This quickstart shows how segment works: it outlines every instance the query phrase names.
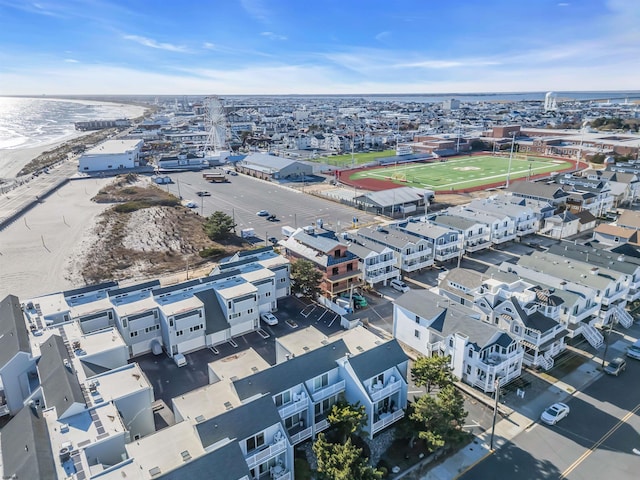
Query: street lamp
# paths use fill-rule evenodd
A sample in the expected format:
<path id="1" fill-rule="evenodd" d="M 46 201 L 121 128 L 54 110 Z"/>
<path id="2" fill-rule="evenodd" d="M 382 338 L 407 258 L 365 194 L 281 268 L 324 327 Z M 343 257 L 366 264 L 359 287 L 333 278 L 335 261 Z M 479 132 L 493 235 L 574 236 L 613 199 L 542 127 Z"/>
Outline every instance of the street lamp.
<path id="1" fill-rule="evenodd" d="M 615 321 L 617 317 L 615 317 L 615 313 L 613 313 L 610 317 L 610 322 L 609 326 L 605 340 L 605 348 L 603 353 L 602 364 L 602 369 L 604 369 L 605 368 L 606 358 L 610 341 L 610 337 L 612 332 Z"/>
<path id="2" fill-rule="evenodd" d="M 499 381 L 500 377 L 496 376 L 494 381 L 495 399 L 493 414 L 492 427 L 490 439 L 490 451 L 494 451 L 494 436 L 495 428 L 497 413 L 499 399 L 500 389 Z"/>

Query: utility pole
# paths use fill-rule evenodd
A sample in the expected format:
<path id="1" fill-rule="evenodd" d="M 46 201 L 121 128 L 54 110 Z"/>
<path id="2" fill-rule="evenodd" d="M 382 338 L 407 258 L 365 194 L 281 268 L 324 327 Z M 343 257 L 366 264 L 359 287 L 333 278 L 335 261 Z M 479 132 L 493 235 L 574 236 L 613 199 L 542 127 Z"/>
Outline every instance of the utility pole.
<path id="1" fill-rule="evenodd" d="M 611 335 L 614 323 L 615 313 L 611 315 L 610 320 L 609 328 L 607 332 L 607 335 L 605 339 L 605 348 L 603 353 L 602 364 L 602 369 L 604 369 L 605 368 L 606 358 L 610 341 L 610 335 Z"/>
<path id="2" fill-rule="evenodd" d="M 494 451 L 494 436 L 495 428 L 497 413 L 499 399 L 500 389 L 499 381 L 499 377 L 496 376 L 494 381 L 495 399 L 493 414 L 492 427 L 490 439 L 490 451 Z"/>

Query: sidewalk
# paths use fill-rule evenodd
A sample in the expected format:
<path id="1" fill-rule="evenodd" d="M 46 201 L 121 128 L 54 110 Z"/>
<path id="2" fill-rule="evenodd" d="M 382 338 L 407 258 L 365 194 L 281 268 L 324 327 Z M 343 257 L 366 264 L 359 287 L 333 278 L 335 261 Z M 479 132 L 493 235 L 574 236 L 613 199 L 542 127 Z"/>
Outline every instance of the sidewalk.
<path id="1" fill-rule="evenodd" d="M 547 386 L 544 390 L 537 394 L 525 388 L 525 399 L 512 394 L 508 398 L 508 406 L 501 402 L 499 411 L 502 419 L 496 422 L 494 438 L 494 450 L 498 449 L 508 441 L 529 428 L 537 422 L 542 411 L 548 406 L 556 402 L 563 402 L 573 395 L 582 390 L 602 375 L 598 368 L 599 364 L 597 358 L 592 358 L 565 376 L 551 384 L 544 382 Z M 439 465 L 431 469 L 421 480 L 451 480 L 459 477 L 491 454 L 490 445 L 491 430 L 477 437 L 474 441 Z M 493 406 L 493 399 L 469 387 L 464 390 L 472 393 L 474 397 L 488 405 Z"/>

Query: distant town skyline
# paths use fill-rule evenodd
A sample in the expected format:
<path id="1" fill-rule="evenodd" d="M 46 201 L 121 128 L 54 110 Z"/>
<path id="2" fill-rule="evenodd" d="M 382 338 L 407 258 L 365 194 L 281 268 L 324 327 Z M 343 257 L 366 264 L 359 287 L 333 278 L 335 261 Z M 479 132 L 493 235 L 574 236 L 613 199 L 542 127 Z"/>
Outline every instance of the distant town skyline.
<path id="1" fill-rule="evenodd" d="M 0 95 L 179 94 L 365 94 L 513 92 L 536 91 L 636 90 L 640 71 L 640 3 L 636 0 L 589 0 L 559 1 L 465 0 L 445 2 L 418 0 L 380 1 L 321 0 L 314 2 L 252 0 L 184 2 L 99 0 L 31 1 L 0 0 Z"/>

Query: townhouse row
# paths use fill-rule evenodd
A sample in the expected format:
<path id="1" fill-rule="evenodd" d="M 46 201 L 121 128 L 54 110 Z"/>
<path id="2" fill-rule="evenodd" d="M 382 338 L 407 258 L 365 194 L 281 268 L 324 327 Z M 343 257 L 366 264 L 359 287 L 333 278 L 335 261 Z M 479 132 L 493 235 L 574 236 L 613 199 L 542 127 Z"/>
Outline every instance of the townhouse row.
<path id="1" fill-rule="evenodd" d="M 20 478 L 66 478 L 81 479 L 140 478 L 147 479 L 200 478 L 217 471 L 225 478 L 241 480 L 275 478 L 294 479 L 294 447 L 329 427 L 327 416 L 333 404 L 342 399 L 363 405 L 368 416 L 364 431 L 371 437 L 403 417 L 407 402 L 408 358 L 395 340 L 385 341 L 360 326 L 330 339 L 311 327 L 276 340 L 276 364 L 271 366 L 251 348 L 209 364 L 209 385 L 173 399 L 170 409 L 175 422 L 157 431 L 154 414 L 157 410 L 152 383 L 136 363 L 129 363 L 129 347 L 115 325 L 85 333 L 78 319 L 55 325 L 49 325 L 39 332 L 30 331 L 18 299 L 10 295 L 0 303 L 2 360 L 13 351 L 13 357 L 2 365 L 0 376 L 6 388 L 9 374 L 21 367 L 24 371 L 17 379 L 18 387 L 24 394 L 23 407 L 18 410 L 0 434 L 1 455 L 0 474 Z M 176 377 L 188 375 L 183 369 L 173 366 Z"/>

